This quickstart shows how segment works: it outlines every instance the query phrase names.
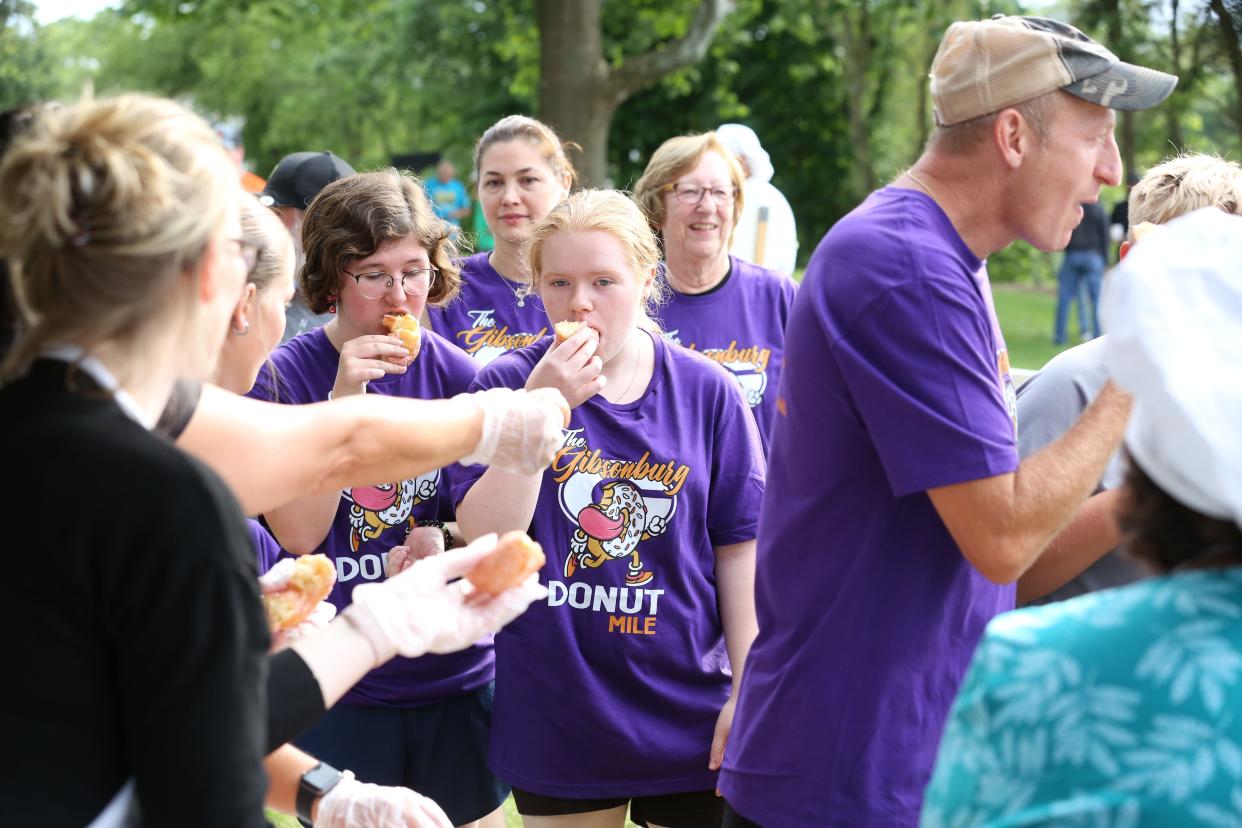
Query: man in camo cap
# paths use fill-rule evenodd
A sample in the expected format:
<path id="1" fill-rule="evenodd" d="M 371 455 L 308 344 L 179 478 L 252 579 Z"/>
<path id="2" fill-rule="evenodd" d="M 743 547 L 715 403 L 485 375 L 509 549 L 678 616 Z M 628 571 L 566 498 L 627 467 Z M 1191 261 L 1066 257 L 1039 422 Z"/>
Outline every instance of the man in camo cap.
<path id="1" fill-rule="evenodd" d="M 787 326 L 787 348 L 758 535 L 756 597 L 759 632 L 747 660 L 719 785 L 730 807 L 725 826 L 916 826 L 945 718 L 984 627 L 994 615 L 1014 607 L 1014 582 L 1032 569 L 1065 563 L 1042 552 L 1091 491 L 1122 434 L 1130 400 L 1109 386 L 1063 439 L 1020 462 L 1015 442 L 1014 396 L 1006 347 L 995 317 L 984 259 L 1020 238 L 1043 250 L 1062 250 L 1088 202 L 1122 176 L 1112 110 L 1150 108 L 1172 93 L 1176 77 L 1127 64 L 1071 26 L 1039 17 L 1001 17 L 949 27 L 930 72 L 937 126 L 917 164 L 836 224 L 813 254 Z"/>

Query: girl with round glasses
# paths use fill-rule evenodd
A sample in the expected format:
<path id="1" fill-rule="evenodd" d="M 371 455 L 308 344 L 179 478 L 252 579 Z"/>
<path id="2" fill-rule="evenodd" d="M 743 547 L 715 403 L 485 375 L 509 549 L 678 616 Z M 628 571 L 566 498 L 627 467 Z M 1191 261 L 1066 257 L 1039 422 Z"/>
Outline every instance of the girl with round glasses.
<path id="1" fill-rule="evenodd" d="M 785 275 L 729 254 L 730 240 L 742 211 L 743 172 L 739 162 L 712 131 L 704 134 L 671 138 L 655 151 L 635 188 L 635 198 L 646 211 L 662 243 L 664 255 L 662 277 L 670 289 L 670 300 L 658 313 L 666 338 L 702 353 L 726 367 L 739 383 L 756 419 L 766 452 L 777 410 L 776 395 L 784 352 L 784 331 L 797 286 Z"/>
<path id="2" fill-rule="evenodd" d="M 479 139 L 475 151 L 478 201 L 494 238 L 494 249 L 475 254 L 460 260 L 462 287 L 458 300 L 428 312 L 430 326 L 482 365 L 507 352 L 537 341 L 550 330 L 539 297 L 518 295 L 527 273 L 520 250 L 532 227 L 567 196 L 575 178 L 575 170 L 566 155 L 566 147 L 550 127 L 528 116 L 510 115 L 488 128 Z"/>
<path id="3" fill-rule="evenodd" d="M 310 309 L 335 314 L 330 323 L 282 344 L 271 356 L 272 372 L 261 371 L 252 396 L 284 403 L 303 404 L 361 394 L 438 399 L 465 393 L 474 376 L 476 364 L 438 335 L 424 329 L 416 359 L 383 324 L 385 314 L 421 315 L 426 304 L 441 305 L 455 297 L 459 282 L 450 225 L 436 217 L 418 179 L 390 169 L 351 176 L 329 184 L 307 208 L 302 227 L 305 262 L 300 278 Z M 361 781 L 412 788 L 436 801 L 456 825 L 468 825 L 498 809 L 508 790 L 490 774 L 485 761 L 494 670 L 492 646 L 488 639 L 460 653 L 395 659 L 365 675 L 296 745 L 338 767 L 349 767 Z M 301 498 L 264 514 L 281 547 L 295 554 L 322 552 L 336 561 L 338 579 L 328 599 L 341 611 L 350 605 L 355 587 L 384 580 L 390 548 L 407 546 L 413 558 L 442 551 L 446 543 L 445 525 L 454 521 L 449 486 L 455 465 L 413 478 Z"/>

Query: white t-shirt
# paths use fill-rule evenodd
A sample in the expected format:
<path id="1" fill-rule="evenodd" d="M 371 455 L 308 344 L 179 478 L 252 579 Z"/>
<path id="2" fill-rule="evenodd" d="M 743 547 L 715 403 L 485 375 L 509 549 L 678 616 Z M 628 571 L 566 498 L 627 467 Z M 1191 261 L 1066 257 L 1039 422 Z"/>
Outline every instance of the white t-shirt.
<path id="1" fill-rule="evenodd" d="M 768 182 L 752 178 L 746 180 L 744 186 L 744 207 L 733 237 L 731 252 L 739 257 L 763 266 L 792 276 L 795 267 L 798 244 L 795 222 L 791 207 L 781 192 Z M 761 217 L 767 220 L 763 249 L 757 251 L 758 231 Z"/>

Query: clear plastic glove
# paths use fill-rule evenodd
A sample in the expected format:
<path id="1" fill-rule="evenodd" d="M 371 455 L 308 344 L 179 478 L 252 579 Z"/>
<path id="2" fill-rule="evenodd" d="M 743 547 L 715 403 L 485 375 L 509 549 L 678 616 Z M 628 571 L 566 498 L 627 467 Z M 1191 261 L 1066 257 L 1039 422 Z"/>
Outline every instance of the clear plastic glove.
<path id="1" fill-rule="evenodd" d="M 290 645 L 293 641 L 323 629 L 335 618 L 338 609 L 326 600 L 318 603 L 306 619 L 293 628 L 276 632 L 272 636 L 271 652 L 276 652 Z M 268 594 L 281 591 L 287 587 L 294 570 L 295 559 L 290 558 L 281 558 L 266 572 L 259 576 L 260 594 Z"/>
<path id="2" fill-rule="evenodd" d="M 290 629 L 276 632 L 272 637 L 271 652 L 276 652 L 289 646 L 295 641 L 304 637 L 325 629 L 337 614 L 337 607 L 326 600 L 318 603 L 310 615 L 304 621 Z"/>
<path id="3" fill-rule="evenodd" d="M 466 396 L 484 412 L 481 439 L 473 452 L 459 462 L 465 465 L 482 464 L 505 471 L 525 475 L 538 474 L 549 464 L 562 441 L 562 429 L 569 422 L 569 407 L 561 393 L 553 388 L 542 388 L 531 391 L 494 388 Z"/>
<path id="4" fill-rule="evenodd" d="M 456 580 L 470 570 L 496 546 L 497 536 L 490 533 L 466 547 L 420 560 L 399 574 L 384 581 L 360 585 L 353 590 L 353 603 L 342 614 L 372 646 L 379 665 L 396 656 L 417 657 L 429 652 L 446 653 L 465 649 L 520 615 L 532 602 L 546 597 L 547 592 L 534 574 L 524 583 L 496 596 L 479 594 L 466 580 Z"/>
<path id="5" fill-rule="evenodd" d="M 406 788 L 381 786 L 357 781 L 351 772 L 346 771 L 343 778 L 319 801 L 316 813 L 315 828 L 387 828 L 391 826 L 403 828 L 452 828 L 452 824 L 439 806 L 432 800 Z"/>

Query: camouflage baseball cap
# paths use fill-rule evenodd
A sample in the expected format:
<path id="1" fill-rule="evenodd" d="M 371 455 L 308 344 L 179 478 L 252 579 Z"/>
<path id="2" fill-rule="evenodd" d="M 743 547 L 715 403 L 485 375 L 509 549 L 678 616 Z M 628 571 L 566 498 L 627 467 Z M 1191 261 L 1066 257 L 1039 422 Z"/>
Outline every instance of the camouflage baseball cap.
<path id="1" fill-rule="evenodd" d="M 996 15 L 990 20 L 953 23 L 946 32 L 931 67 L 931 89 L 937 126 L 950 126 L 1024 102 L 1060 88 L 1091 103 L 1115 109 L 1138 110 L 1154 107 L 1170 95 L 1179 80 L 1176 76 L 1122 62 L 1116 55 L 1072 26 L 1046 18 Z"/>

